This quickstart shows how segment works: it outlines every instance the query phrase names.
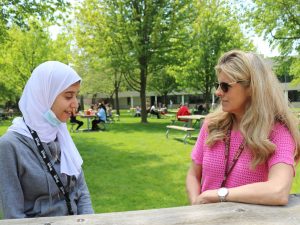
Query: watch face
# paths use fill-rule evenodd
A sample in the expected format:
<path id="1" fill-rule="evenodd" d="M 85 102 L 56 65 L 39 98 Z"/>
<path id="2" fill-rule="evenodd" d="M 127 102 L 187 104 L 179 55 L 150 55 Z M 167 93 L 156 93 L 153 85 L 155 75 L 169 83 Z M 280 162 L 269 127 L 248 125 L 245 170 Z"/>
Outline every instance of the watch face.
<path id="1" fill-rule="evenodd" d="M 220 188 L 218 191 L 218 195 L 222 197 L 225 197 L 228 193 L 228 189 L 226 188 Z"/>

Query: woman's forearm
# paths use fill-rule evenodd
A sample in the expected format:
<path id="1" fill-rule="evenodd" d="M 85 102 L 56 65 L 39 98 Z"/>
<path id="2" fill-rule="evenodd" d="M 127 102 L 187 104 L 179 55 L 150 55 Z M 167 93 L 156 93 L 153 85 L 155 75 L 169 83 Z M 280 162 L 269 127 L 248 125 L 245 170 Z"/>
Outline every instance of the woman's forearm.
<path id="1" fill-rule="evenodd" d="M 229 191 L 228 195 L 226 199 L 227 201 L 236 202 L 241 202 L 254 204 L 275 205 L 285 205 L 288 203 L 289 189 L 291 188 L 284 188 L 283 185 L 276 185 L 271 182 L 267 181 L 268 182 L 263 182 L 250 184 L 234 188 L 230 188 Z"/>
<path id="2" fill-rule="evenodd" d="M 255 204 L 272 205 L 285 205 L 288 203 L 288 199 L 293 177 L 293 170 L 292 166 L 283 163 L 279 163 L 271 167 L 269 174 L 268 180 L 264 182 L 253 183 L 232 188 L 228 188 L 228 194 L 226 197 L 226 201 L 235 202 L 239 202 Z M 203 203 L 207 203 L 220 202 L 217 194 L 217 190 L 209 190 L 202 193 L 197 199 L 198 204 Z"/>
<path id="3" fill-rule="evenodd" d="M 201 166 L 198 166 L 192 163 L 192 164 L 187 174 L 186 181 L 186 188 L 189 200 L 191 204 L 196 204 L 196 199 L 199 195 L 201 191 L 200 178 L 201 180 Z"/>

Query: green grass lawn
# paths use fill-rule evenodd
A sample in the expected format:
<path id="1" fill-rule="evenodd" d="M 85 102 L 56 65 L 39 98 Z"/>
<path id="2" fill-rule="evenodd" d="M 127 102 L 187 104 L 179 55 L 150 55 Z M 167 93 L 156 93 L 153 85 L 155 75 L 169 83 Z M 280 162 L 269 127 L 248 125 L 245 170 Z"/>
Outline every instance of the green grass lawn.
<path id="1" fill-rule="evenodd" d="M 184 187 L 185 175 L 190 161 L 189 156 L 192 145 L 188 144 L 187 145 L 172 139 L 167 140 L 165 136 L 166 131 L 165 126 L 171 122 L 169 120 L 150 118 L 148 124 L 140 124 L 140 118 L 127 117 L 121 116 L 121 121 L 109 125 L 108 130 L 104 132 L 76 133 L 72 134 L 73 139 L 81 153 L 84 160 L 84 169 L 87 181 L 92 197 L 93 205 L 96 212 L 126 211 L 131 210 L 156 208 L 178 206 L 187 204 L 186 196 Z"/>
<path id="2" fill-rule="evenodd" d="M 96 213 L 134 210 L 158 208 L 182 206 L 188 204 L 185 189 L 185 176 L 190 163 L 190 155 L 195 139 L 189 139 L 185 146 L 182 141 L 183 133 L 179 131 L 171 131 L 168 139 L 165 138 L 166 125 L 170 124 L 170 119 L 164 119 L 148 118 L 149 124 L 140 124 L 140 118 L 134 118 L 123 112 L 119 121 L 109 125 L 107 131 L 101 132 L 86 132 L 72 133 L 71 135 L 84 160 L 84 171 L 91 195 L 94 209 Z M 299 167 L 298 167 L 295 180 L 292 189 L 292 193 L 298 192 L 300 185 Z M 0 124 L 0 136 L 6 131 L 9 121 L 5 121 L 5 123 Z"/>

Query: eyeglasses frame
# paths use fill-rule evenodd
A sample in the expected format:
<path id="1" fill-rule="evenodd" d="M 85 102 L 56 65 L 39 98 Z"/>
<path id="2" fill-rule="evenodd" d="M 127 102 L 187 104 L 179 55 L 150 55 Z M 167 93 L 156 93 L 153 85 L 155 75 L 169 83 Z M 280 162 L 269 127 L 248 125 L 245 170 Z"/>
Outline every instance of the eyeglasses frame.
<path id="1" fill-rule="evenodd" d="M 240 81 L 229 82 L 231 83 L 223 82 L 216 82 L 215 85 L 216 90 L 220 89 L 218 88 L 220 87 L 222 91 L 222 92 L 227 93 L 232 86 L 233 84 L 245 82 L 246 81 L 238 80 Z"/>

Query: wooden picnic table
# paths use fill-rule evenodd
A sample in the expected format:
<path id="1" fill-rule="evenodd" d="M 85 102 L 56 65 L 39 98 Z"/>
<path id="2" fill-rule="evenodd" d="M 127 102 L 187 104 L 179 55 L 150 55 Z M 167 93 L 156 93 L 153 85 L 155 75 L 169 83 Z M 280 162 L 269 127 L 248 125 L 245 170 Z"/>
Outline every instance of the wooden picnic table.
<path id="1" fill-rule="evenodd" d="M 289 203 L 285 206 L 269 206 L 239 203 L 227 202 L 177 207 L 134 211 L 120 212 L 104 213 L 89 215 L 60 216 L 56 217 L 47 217 L 20 219 L 0 220 L 0 225 L 16 225 L 20 224 L 33 225 L 82 225 L 86 224 L 93 225 L 193 225 L 197 224 L 214 225 L 285 225 L 293 225 L 300 224 L 300 195 L 290 195 Z"/>
<path id="2" fill-rule="evenodd" d="M 184 116 L 178 116 L 179 119 L 182 119 L 190 121 L 188 123 L 188 127 L 195 127 L 195 125 L 199 122 L 200 125 L 200 121 L 206 117 L 203 115 L 186 115 Z M 193 120 L 197 120 L 196 121 L 193 125 Z"/>
<path id="3" fill-rule="evenodd" d="M 90 122 L 91 118 L 93 118 L 98 117 L 94 114 L 92 115 L 80 115 L 81 118 L 86 118 L 87 120 L 87 127 L 86 131 L 91 131 L 92 129 L 90 126 L 91 120 Z"/>

